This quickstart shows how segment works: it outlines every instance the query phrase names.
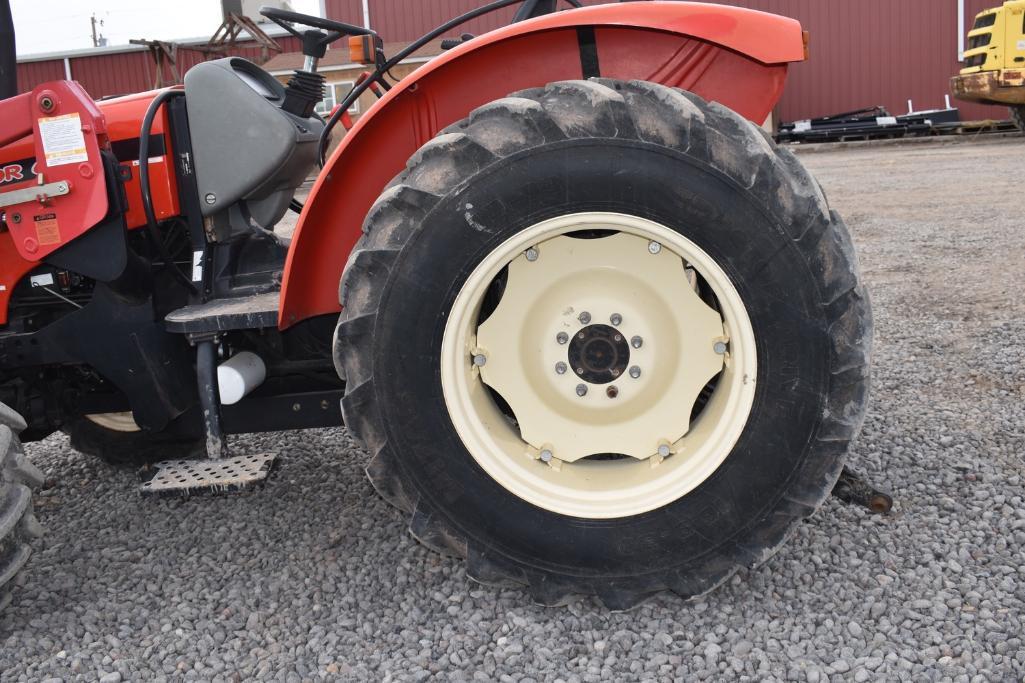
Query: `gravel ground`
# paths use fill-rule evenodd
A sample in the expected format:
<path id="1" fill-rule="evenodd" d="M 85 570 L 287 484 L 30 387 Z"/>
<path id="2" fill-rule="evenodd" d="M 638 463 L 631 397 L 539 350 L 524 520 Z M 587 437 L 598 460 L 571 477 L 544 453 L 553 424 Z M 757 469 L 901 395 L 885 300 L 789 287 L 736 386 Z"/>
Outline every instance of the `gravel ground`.
<path id="1" fill-rule="evenodd" d="M 73 680 L 411 679 L 550 680 L 704 679 L 1008 681 L 1025 675 L 1025 508 L 1022 485 L 1025 444 L 1025 249 L 1020 190 L 1010 183 L 1022 170 L 1022 140 L 1001 140 L 994 144 L 925 145 L 818 153 L 804 156 L 852 227 L 875 303 L 877 360 L 873 401 L 851 463 L 894 494 L 898 505 L 891 516 L 875 517 L 830 500 L 765 567 L 739 575 L 717 592 L 692 604 L 664 596 L 628 614 L 609 614 L 587 600 L 554 610 L 531 606 L 519 591 L 484 589 L 467 580 L 461 563 L 430 553 L 408 537 L 402 516 L 377 499 L 361 471 L 365 456 L 342 429 L 238 438 L 240 450 L 281 449 L 284 465 L 264 490 L 230 497 L 141 501 L 131 473 L 113 470 L 72 451 L 61 435 L 27 447 L 30 457 L 58 482 L 36 505 L 48 535 L 31 562 L 26 584 L 0 619 L 0 676 L 4 681 Z"/>

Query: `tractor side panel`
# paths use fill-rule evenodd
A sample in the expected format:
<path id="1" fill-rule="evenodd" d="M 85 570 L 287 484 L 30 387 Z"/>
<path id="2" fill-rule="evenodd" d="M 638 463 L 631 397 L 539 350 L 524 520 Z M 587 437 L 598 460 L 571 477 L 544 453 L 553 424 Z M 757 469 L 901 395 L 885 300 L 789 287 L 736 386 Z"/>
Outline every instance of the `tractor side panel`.
<path id="1" fill-rule="evenodd" d="M 673 32 L 616 25 L 588 28 L 573 25 L 522 33 L 473 46 L 491 33 L 421 67 L 371 108 L 344 139 L 319 176 L 299 222 L 286 263 L 278 325 L 284 329 L 308 317 L 340 311 L 336 290 L 345 263 L 360 234 L 363 220 L 385 185 L 404 168 L 407 159 L 441 129 L 467 116 L 472 109 L 521 89 L 542 86 L 549 82 L 594 76 L 647 80 L 686 89 L 726 105 L 761 125 L 781 95 L 786 76 L 787 62 L 767 64 L 733 50 L 716 43 Z M 706 8 L 699 18 L 704 28 L 746 35 L 760 26 L 759 41 L 772 46 L 765 55 L 795 62 L 803 57 L 803 42 L 798 22 L 746 10 L 716 14 Z M 597 55 L 586 52 L 592 34 Z M 650 3 L 655 7 L 669 5 L 686 7 L 686 3 Z M 583 16 L 584 9 L 560 14 Z M 631 4 L 635 12 L 646 5 Z M 507 36 L 509 29 L 495 32 Z"/>
<path id="2" fill-rule="evenodd" d="M 146 220 L 142 204 L 138 164 L 140 129 L 145 112 L 156 93 L 148 92 L 96 103 L 104 117 L 111 150 L 121 163 L 125 181 L 124 185 L 128 206 L 125 218 L 127 227 L 133 229 L 145 226 Z M 170 149 L 166 107 L 154 119 L 150 145 L 151 152 L 149 165 L 151 190 L 154 212 L 159 221 L 180 214 L 175 169 L 175 158 Z M 37 182 L 37 171 L 35 139 L 31 134 L 0 148 L 0 191 L 25 188 Z M 10 297 L 18 283 L 42 262 L 36 259 L 27 259 L 19 253 L 10 230 L 0 230 L 0 326 L 8 322 Z"/>

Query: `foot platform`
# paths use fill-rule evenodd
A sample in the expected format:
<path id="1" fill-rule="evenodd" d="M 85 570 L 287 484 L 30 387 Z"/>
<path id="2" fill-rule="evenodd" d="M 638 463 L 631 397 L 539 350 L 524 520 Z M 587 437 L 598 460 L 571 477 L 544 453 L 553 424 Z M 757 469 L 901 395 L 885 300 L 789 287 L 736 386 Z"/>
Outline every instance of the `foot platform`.
<path id="1" fill-rule="evenodd" d="M 277 453 L 262 453 L 214 459 L 186 460 L 171 460 L 160 462 L 142 469 L 140 489 L 143 495 L 168 495 L 187 496 L 204 492 L 227 492 L 244 490 L 263 483 L 267 479 L 275 464 Z"/>

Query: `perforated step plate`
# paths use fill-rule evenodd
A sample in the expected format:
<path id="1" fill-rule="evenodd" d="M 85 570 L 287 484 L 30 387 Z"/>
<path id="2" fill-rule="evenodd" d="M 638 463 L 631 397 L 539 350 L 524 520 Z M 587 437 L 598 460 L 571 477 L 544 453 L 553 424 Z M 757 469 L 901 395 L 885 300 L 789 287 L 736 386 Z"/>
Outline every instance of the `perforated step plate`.
<path id="1" fill-rule="evenodd" d="M 264 483 L 275 465 L 277 453 L 262 453 L 236 456 L 220 459 L 170 460 L 157 463 L 140 471 L 141 482 L 140 489 L 143 495 L 189 495 L 206 492 L 220 493 L 243 490 Z"/>

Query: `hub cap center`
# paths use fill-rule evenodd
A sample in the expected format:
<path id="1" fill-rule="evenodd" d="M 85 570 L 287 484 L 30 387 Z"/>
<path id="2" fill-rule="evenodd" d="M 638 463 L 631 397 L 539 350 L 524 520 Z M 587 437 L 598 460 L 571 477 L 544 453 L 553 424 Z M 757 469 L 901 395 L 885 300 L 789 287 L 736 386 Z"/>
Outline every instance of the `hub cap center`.
<path id="1" fill-rule="evenodd" d="M 602 324 L 593 324 L 585 327 L 574 335 L 569 345 L 568 353 L 569 363 L 574 372 L 580 379 L 593 384 L 607 384 L 621 376 L 629 364 L 630 356 L 630 347 L 623 335 L 613 327 Z"/>

